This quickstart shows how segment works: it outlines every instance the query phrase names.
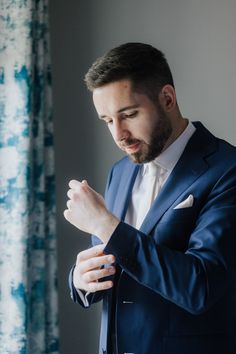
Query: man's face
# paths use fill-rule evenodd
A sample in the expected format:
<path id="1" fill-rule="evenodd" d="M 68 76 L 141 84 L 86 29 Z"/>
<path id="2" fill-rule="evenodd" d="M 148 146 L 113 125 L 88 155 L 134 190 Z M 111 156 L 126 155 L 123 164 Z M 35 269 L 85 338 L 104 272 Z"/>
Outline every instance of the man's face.
<path id="1" fill-rule="evenodd" d="M 131 159 L 136 163 L 143 163 L 151 161 L 157 157 L 163 149 L 171 135 L 172 129 L 170 121 L 158 102 L 155 104 L 146 94 L 133 91 L 130 80 L 121 80 L 103 86 L 93 90 L 93 99 L 95 107 L 99 116 L 107 125 L 117 146 L 128 154 Z"/>

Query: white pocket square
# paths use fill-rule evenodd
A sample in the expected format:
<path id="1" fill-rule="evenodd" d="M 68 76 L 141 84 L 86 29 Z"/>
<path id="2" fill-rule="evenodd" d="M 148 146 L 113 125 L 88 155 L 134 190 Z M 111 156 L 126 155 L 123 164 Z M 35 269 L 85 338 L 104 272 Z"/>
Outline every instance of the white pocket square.
<path id="1" fill-rule="evenodd" d="M 193 206 L 194 198 L 192 194 L 190 194 L 187 199 L 186 199 L 180 203 L 176 206 L 175 205 L 174 209 L 179 209 L 192 207 Z"/>

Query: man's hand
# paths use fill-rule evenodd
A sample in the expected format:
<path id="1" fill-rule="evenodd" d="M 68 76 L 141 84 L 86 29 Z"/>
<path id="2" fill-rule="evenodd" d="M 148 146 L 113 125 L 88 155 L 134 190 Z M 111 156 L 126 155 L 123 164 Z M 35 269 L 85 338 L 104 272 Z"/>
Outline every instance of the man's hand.
<path id="1" fill-rule="evenodd" d="M 72 224 L 81 230 L 88 233 L 93 234 L 100 238 L 104 243 L 108 242 L 110 237 L 120 221 L 112 214 L 107 210 L 103 197 L 91 188 L 86 181 L 79 182 L 75 180 L 71 180 L 69 184 L 70 189 L 67 194 L 69 198 L 67 205 L 68 209 L 64 211 L 64 215 L 67 220 Z"/>
<path id="2" fill-rule="evenodd" d="M 111 264 L 115 262 L 115 257 L 112 255 L 105 255 L 103 252 L 105 245 L 97 245 L 87 250 L 80 252 L 77 257 L 76 265 L 74 269 L 73 276 L 73 283 L 76 289 L 84 290 L 84 291 L 92 293 L 98 291 L 110 289 L 113 285 L 113 282 L 109 280 L 106 281 L 98 282 L 99 279 L 115 274 L 115 267 L 111 266 L 107 268 L 101 268 L 102 266 Z"/>

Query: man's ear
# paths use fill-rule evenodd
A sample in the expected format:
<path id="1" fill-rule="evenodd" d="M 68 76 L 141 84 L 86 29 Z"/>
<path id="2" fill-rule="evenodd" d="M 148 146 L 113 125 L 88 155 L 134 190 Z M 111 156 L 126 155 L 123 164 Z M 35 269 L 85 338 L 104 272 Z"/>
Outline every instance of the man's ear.
<path id="1" fill-rule="evenodd" d="M 163 86 L 159 94 L 159 101 L 163 110 L 166 112 L 170 112 L 175 108 L 177 103 L 176 100 L 176 95 L 174 87 L 172 85 L 166 84 L 168 85 Z"/>

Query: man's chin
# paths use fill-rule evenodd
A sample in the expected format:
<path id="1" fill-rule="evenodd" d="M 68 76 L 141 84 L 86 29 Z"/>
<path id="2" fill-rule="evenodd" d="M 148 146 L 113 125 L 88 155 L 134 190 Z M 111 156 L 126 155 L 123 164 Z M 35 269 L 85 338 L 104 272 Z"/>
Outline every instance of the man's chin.
<path id="1" fill-rule="evenodd" d="M 153 150 L 151 154 L 151 152 L 147 153 L 141 152 L 143 153 L 137 153 L 127 154 L 132 161 L 133 162 L 137 164 L 141 164 L 148 163 L 154 160 L 159 156 L 161 152 L 157 152 L 156 150 L 155 154 Z"/>
<path id="2" fill-rule="evenodd" d="M 125 149 L 125 151 L 127 155 L 133 163 L 140 164 L 147 163 L 152 161 L 158 156 L 147 146 L 143 145 L 145 146 L 139 147 L 140 148 L 136 151 L 132 152 L 127 151 L 127 149 Z"/>
<path id="3" fill-rule="evenodd" d="M 128 154 L 128 156 L 132 162 L 136 163 L 137 164 L 142 164 L 148 162 L 149 162 L 145 157 L 139 154 L 134 153 L 132 154 Z"/>

